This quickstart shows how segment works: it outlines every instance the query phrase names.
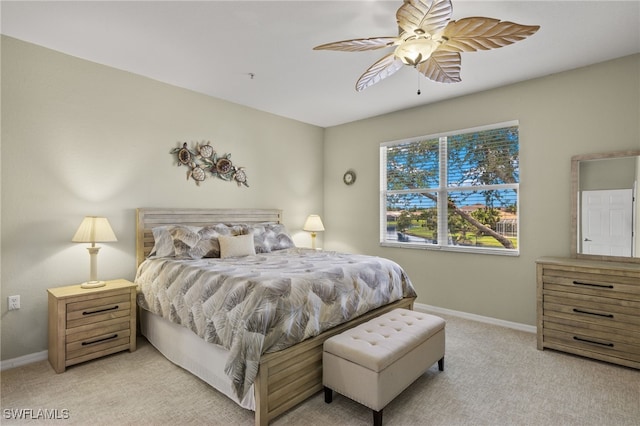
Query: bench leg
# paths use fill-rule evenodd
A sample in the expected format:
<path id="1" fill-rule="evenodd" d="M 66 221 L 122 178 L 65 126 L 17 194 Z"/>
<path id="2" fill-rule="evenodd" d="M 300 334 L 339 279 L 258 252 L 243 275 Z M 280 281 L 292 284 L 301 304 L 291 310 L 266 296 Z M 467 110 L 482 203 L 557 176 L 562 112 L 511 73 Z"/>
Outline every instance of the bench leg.
<path id="1" fill-rule="evenodd" d="M 332 402 L 333 394 L 333 390 L 325 386 L 324 388 L 325 402 L 326 403 L 330 403 Z"/>
<path id="2" fill-rule="evenodd" d="M 444 356 L 438 361 L 438 365 L 439 371 L 444 371 Z"/>
<path id="3" fill-rule="evenodd" d="M 383 411 L 382 409 L 378 411 L 373 410 L 373 418 L 374 426 L 382 426 L 382 419 Z"/>

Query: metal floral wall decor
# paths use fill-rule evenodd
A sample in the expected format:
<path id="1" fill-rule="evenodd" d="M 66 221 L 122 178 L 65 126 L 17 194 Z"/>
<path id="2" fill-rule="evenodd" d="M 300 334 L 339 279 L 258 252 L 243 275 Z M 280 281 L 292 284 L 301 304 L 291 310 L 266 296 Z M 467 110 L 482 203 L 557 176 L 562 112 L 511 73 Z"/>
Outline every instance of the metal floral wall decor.
<path id="1" fill-rule="evenodd" d="M 195 149 L 190 149 L 186 142 L 181 145 L 170 152 L 177 157 L 177 166 L 185 166 L 189 169 L 187 172 L 187 180 L 191 178 L 199 185 L 203 181 L 209 176 L 216 177 L 226 181 L 235 181 L 240 186 L 244 185 L 248 187 L 246 172 L 244 167 L 235 167 L 230 159 L 231 155 L 230 153 L 219 155 L 210 144 L 210 142 L 196 144 Z"/>

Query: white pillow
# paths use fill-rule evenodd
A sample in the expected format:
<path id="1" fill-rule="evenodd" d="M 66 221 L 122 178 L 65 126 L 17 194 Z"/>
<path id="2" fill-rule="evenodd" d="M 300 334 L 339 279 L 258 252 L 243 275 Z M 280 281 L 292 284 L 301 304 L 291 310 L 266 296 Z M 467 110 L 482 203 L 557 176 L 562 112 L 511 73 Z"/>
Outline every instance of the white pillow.
<path id="1" fill-rule="evenodd" d="M 247 234 L 245 235 L 232 236 L 224 235 L 220 235 L 218 239 L 220 246 L 220 257 L 222 258 L 248 256 L 256 254 L 255 249 L 253 235 L 251 234 Z"/>

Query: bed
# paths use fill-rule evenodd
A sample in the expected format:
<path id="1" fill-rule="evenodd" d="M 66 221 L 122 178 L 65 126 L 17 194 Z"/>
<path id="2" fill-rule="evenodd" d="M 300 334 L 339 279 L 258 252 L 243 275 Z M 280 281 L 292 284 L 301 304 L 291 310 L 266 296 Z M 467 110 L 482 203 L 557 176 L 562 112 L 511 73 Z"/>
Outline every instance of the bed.
<path id="1" fill-rule="evenodd" d="M 244 257 L 206 258 L 180 256 L 181 250 L 171 256 L 151 254 L 158 249 L 157 241 L 163 238 L 158 230 L 164 227 L 183 227 L 193 229 L 232 229 L 234 234 L 240 236 L 256 229 L 282 229 L 282 212 L 277 209 L 167 209 L 137 208 L 136 245 L 138 296 L 141 333 L 168 359 L 199 377 L 245 408 L 255 410 L 255 425 L 263 425 L 322 389 L 322 344 L 327 338 L 398 307 L 412 309 L 416 294 L 404 270 L 387 259 L 287 247 L 286 239 L 264 246 L 256 239 L 255 247 L 256 255 Z M 233 282 L 248 274 L 247 287 L 255 285 L 255 272 L 265 267 L 274 271 L 270 276 L 289 274 L 286 268 L 293 268 L 289 280 L 303 284 L 290 286 L 291 292 L 305 285 L 318 287 L 328 275 L 307 275 L 316 264 L 343 264 L 344 275 L 356 260 L 366 260 L 381 264 L 391 263 L 400 270 L 400 285 L 394 272 L 387 289 L 364 289 L 389 299 L 373 310 L 362 311 L 367 303 L 342 303 L 339 309 L 345 319 L 337 322 L 334 317 L 325 315 L 320 319 L 305 314 L 296 316 L 305 320 L 299 327 L 300 321 L 289 321 L 284 333 L 270 326 L 259 334 L 261 347 L 254 349 L 232 343 L 239 332 L 235 322 L 228 321 L 240 308 L 229 302 L 226 311 L 208 316 L 201 313 L 211 311 L 214 298 L 201 297 L 212 281 L 220 280 L 226 299 L 245 286 Z M 279 308 L 288 302 L 288 311 L 296 310 L 287 298 L 274 298 L 270 292 L 265 299 L 274 299 Z M 374 277 L 384 282 L 391 272 L 378 271 Z M 159 282 L 161 276 L 177 280 L 171 285 Z M 218 254 L 229 237 L 219 237 Z M 265 303 L 256 310 L 270 312 L 271 306 Z M 194 305 L 184 306 L 186 299 L 201 300 Z M 243 361 L 236 362 L 238 353 L 249 354 Z M 272 336 L 284 336 L 284 341 L 275 342 Z M 269 277 L 269 271 L 257 274 Z M 239 270 L 244 271 L 239 276 L 233 274 Z M 187 278 L 177 277 L 184 272 Z M 187 248 L 195 251 L 195 244 Z M 272 281 L 266 287 L 274 288 Z M 243 325 L 254 320 L 244 320 Z"/>

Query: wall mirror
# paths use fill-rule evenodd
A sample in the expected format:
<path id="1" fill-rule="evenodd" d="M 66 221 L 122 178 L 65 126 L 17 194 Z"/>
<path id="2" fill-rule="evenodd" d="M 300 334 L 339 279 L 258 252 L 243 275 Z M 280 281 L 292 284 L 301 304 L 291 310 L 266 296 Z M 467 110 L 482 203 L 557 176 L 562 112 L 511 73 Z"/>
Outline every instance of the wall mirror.
<path id="1" fill-rule="evenodd" d="M 633 150 L 596 154 L 579 155 L 572 157 L 571 165 L 572 187 L 572 257 L 609 261 L 619 261 L 640 263 L 640 211 L 638 200 L 638 187 L 640 179 L 640 150 Z"/>

